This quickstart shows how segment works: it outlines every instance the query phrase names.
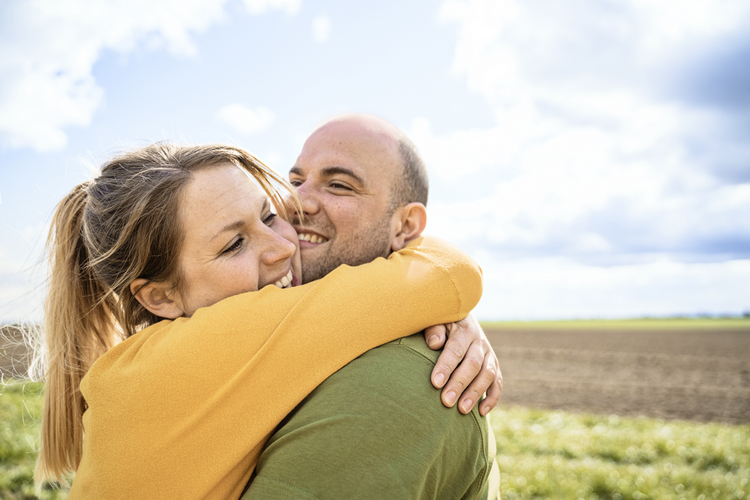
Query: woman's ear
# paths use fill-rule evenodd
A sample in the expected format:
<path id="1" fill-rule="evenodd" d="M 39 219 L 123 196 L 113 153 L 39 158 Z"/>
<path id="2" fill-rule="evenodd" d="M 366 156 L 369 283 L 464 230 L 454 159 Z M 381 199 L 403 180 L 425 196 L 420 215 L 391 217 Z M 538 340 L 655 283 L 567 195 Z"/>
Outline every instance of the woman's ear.
<path id="1" fill-rule="evenodd" d="M 398 251 L 405 247 L 409 242 L 421 236 L 426 224 L 427 215 L 425 206 L 422 203 L 414 202 L 405 205 L 401 207 L 395 212 L 393 222 L 395 223 L 392 227 L 393 231 L 393 235 L 391 239 L 391 250 L 394 252 Z"/>
<path id="2" fill-rule="evenodd" d="M 172 289 L 163 284 L 150 281 L 142 278 L 139 278 L 130 283 L 130 289 L 136 299 L 142 305 L 153 314 L 162 318 L 175 319 L 184 315 L 184 312 L 178 303 L 173 298 L 174 293 L 169 293 Z"/>

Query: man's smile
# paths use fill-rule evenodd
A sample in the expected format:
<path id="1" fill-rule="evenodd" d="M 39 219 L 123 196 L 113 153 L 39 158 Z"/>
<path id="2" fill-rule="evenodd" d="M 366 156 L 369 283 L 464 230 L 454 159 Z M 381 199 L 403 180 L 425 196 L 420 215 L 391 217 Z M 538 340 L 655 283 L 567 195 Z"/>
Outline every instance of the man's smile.
<path id="1" fill-rule="evenodd" d="M 298 238 L 302 246 L 302 242 L 310 244 L 315 244 L 315 245 L 327 242 L 329 240 L 323 236 L 316 233 L 311 232 L 303 230 L 298 230 Z M 309 246 L 308 244 L 304 246 Z"/>

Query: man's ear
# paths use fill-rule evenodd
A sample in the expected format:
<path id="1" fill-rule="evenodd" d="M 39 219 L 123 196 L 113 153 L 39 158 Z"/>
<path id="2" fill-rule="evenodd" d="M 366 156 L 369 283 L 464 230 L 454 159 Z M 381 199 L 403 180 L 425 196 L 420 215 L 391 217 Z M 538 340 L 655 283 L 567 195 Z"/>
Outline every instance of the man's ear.
<path id="1" fill-rule="evenodd" d="M 139 278 L 130 283 L 130 289 L 138 302 L 154 315 L 162 318 L 175 319 L 184 315 L 184 312 L 180 306 L 174 299 L 170 288 L 163 284 L 150 281 L 142 278 Z"/>
<path id="2" fill-rule="evenodd" d="M 398 251 L 405 247 L 409 242 L 421 236 L 426 225 L 427 219 L 426 208 L 422 203 L 414 202 L 405 205 L 396 210 L 392 223 L 391 251 Z"/>

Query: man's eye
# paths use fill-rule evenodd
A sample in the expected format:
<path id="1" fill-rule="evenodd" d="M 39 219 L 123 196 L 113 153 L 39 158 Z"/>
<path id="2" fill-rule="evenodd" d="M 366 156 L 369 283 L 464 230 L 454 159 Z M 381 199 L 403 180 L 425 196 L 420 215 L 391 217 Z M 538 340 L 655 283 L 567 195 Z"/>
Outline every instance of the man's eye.
<path id="1" fill-rule="evenodd" d="M 295 179 L 294 180 L 290 180 L 289 182 L 292 186 L 297 187 L 301 185 L 303 181 Z"/>
<path id="2" fill-rule="evenodd" d="M 240 238 L 236 241 L 229 247 L 222 252 L 222 254 L 228 254 L 236 251 L 240 249 L 242 245 L 243 239 L 244 238 Z"/>
<path id="3" fill-rule="evenodd" d="M 270 226 L 273 222 L 274 220 L 277 216 L 277 214 L 273 213 L 269 213 L 263 220 L 263 221 L 265 224 Z"/>
<path id="4" fill-rule="evenodd" d="M 351 189 L 348 185 L 337 182 L 333 182 L 329 184 L 332 188 L 337 189 L 351 190 Z"/>

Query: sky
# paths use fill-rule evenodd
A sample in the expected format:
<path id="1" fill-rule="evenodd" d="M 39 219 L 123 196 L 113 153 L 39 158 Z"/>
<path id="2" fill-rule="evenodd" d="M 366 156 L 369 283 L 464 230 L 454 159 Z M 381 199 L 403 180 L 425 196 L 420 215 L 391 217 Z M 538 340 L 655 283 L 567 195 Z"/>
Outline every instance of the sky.
<path id="1" fill-rule="evenodd" d="M 393 122 L 414 141 L 427 163 L 431 182 L 427 232 L 448 239 L 472 255 L 484 269 L 485 289 L 475 315 L 483 320 L 522 319 L 615 318 L 654 316 L 750 313 L 750 2 L 743 0 L 424 0 L 367 2 L 283 0 L 4 0 L 0 5 L 0 322 L 39 320 L 46 272 L 41 254 L 54 207 L 75 185 L 89 179 L 110 154 L 162 140 L 189 143 L 227 142 L 245 148 L 286 176 L 309 133 L 324 119 L 343 112 L 370 112 Z"/>

